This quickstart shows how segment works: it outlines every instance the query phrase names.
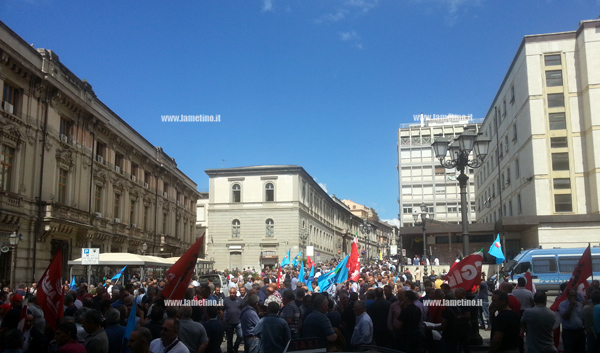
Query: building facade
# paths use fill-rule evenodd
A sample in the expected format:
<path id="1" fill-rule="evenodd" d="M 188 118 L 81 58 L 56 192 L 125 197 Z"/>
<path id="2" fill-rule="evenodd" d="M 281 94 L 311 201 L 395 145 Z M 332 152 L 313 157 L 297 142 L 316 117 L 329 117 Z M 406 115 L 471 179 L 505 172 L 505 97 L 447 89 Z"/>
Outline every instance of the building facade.
<path id="1" fill-rule="evenodd" d="M 507 248 L 517 252 L 520 248 L 561 246 L 566 247 L 587 246 L 588 242 L 598 244 L 597 234 L 600 229 L 600 108 L 600 33 L 597 29 L 600 25 L 600 20 L 582 21 L 577 30 L 570 32 L 525 36 L 481 126 L 483 134 L 492 140 L 485 164 L 476 170 L 476 208 L 478 222 L 495 223 L 506 239 Z"/>
<path id="2" fill-rule="evenodd" d="M 293 258 L 301 251 L 305 259 L 307 247 L 314 247 L 314 254 L 310 257 L 317 261 L 326 261 L 333 258 L 341 258 L 349 253 L 354 236 L 363 220 L 352 215 L 348 207 L 334 196 L 330 197 L 302 167 L 290 165 L 261 166 L 205 170 L 209 178 L 209 202 L 208 207 L 207 258 L 214 258 L 216 269 L 234 269 L 261 268 L 274 265 L 282 260 L 289 249 Z M 359 247 L 364 250 L 366 241 L 370 243 L 372 249 L 376 249 L 376 239 L 374 233 L 370 239 L 361 239 Z M 376 255 L 376 250 L 372 250 L 372 256 Z"/>
<path id="3" fill-rule="evenodd" d="M 61 63 L 56 53 L 45 49 L 35 49 L 0 21 L 0 85 L 3 94 L 0 110 L 0 149 L 1 153 L 0 188 L 0 230 L 3 245 L 7 244 L 11 234 L 17 234 L 20 241 L 14 246 L 3 246 L 0 258 L 0 279 L 26 282 L 37 281 L 58 249 L 62 248 L 65 262 L 63 277 L 69 278 L 66 261 L 81 257 L 81 248 L 100 248 L 100 252 L 162 253 L 174 256 L 181 255 L 196 239 L 196 202 L 199 196 L 194 182 L 178 169 L 175 161 L 160 148 L 152 145 L 98 99 L 89 83 L 81 80 Z M 95 277 L 104 275 L 101 268 L 93 268 Z M 84 275 L 84 268 L 74 268 L 74 274 Z"/>
<path id="4" fill-rule="evenodd" d="M 437 137 L 457 137 L 467 128 L 478 132 L 480 126 L 479 121 L 472 120 L 470 116 L 449 115 L 442 118 L 434 118 L 430 119 L 421 114 L 419 123 L 403 125 L 398 132 L 398 165 L 400 197 L 399 195 L 399 204 L 401 227 L 414 225 L 413 213 L 420 212 L 420 205 L 424 203 L 429 213 L 434 215 L 435 220 L 448 223 L 460 223 L 461 219 L 460 192 L 459 182 L 456 178 L 458 174 L 455 168 L 449 169 L 442 167 L 433 153 L 431 145 Z M 475 209 L 473 202 L 475 193 L 473 173 L 473 169 L 469 168 L 466 172 L 470 176 L 468 188 L 468 201 L 470 205 L 469 220 L 475 220 Z"/>

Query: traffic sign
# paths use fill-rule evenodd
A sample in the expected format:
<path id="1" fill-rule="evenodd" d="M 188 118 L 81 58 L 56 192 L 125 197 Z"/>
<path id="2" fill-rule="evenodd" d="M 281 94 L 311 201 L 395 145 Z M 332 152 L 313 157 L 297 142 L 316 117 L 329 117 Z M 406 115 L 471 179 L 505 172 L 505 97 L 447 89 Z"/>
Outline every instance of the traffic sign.
<path id="1" fill-rule="evenodd" d="M 82 248 L 82 252 L 81 263 L 83 265 L 95 265 L 99 264 L 99 248 Z"/>

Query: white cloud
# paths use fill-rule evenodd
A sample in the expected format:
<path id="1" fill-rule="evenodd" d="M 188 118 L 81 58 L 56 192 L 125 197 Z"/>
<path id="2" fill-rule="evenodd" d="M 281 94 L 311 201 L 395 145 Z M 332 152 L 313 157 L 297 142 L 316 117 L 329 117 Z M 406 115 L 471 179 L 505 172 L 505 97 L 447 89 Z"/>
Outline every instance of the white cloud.
<path id="1" fill-rule="evenodd" d="M 346 3 L 347 6 L 355 8 L 362 12 L 367 12 L 373 8 L 377 6 L 378 6 L 379 0 L 347 0 Z"/>
<path id="2" fill-rule="evenodd" d="M 353 30 L 351 31 L 341 32 L 339 33 L 341 42 L 342 41 L 355 41 L 360 40 L 360 38 L 357 33 Z"/>
<path id="3" fill-rule="evenodd" d="M 327 194 L 328 192 L 326 184 L 322 183 L 318 183 L 319 187 L 320 186 Z"/>
<path id="4" fill-rule="evenodd" d="M 342 9 L 342 10 L 335 11 L 337 12 L 327 14 L 313 21 L 313 22 L 317 24 L 328 23 L 333 23 L 341 21 L 345 19 L 348 11 Z"/>
<path id="5" fill-rule="evenodd" d="M 265 12 L 269 11 L 273 11 L 273 0 L 263 0 L 263 4 L 262 11 Z"/>
<path id="6" fill-rule="evenodd" d="M 400 222 L 399 219 L 395 218 L 397 219 L 382 219 L 381 221 L 385 222 L 391 225 L 398 227 L 400 226 Z"/>

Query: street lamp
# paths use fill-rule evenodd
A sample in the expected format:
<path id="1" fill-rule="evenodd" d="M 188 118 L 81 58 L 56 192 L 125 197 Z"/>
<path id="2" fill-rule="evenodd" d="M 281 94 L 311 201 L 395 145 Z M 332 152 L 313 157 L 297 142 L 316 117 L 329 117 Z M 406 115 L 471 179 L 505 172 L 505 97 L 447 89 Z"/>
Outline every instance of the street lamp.
<path id="1" fill-rule="evenodd" d="M 372 226 L 368 221 L 368 219 L 364 219 L 362 224 L 359 225 L 359 229 L 364 236 L 365 240 L 366 260 L 367 263 L 369 260 L 369 236 L 370 234 L 373 230 Z"/>
<path id="2" fill-rule="evenodd" d="M 457 178 L 460 186 L 463 245 L 463 256 L 467 256 L 469 252 L 468 214 L 469 210 L 467 206 L 467 182 L 469 178 L 464 172 L 466 167 L 477 168 L 482 165 L 488 153 L 489 144 L 491 140 L 484 138 L 481 133 L 478 134 L 470 130 L 464 130 L 462 134 L 452 140 L 444 137 L 440 138 L 436 138 L 432 146 L 436 158 L 440 160 L 440 165 L 448 169 L 455 168 L 461 173 Z M 471 159 L 469 158 L 473 150 L 473 155 Z"/>
<path id="3" fill-rule="evenodd" d="M 144 256 L 146 252 L 148 248 L 148 247 L 147 243 L 144 242 L 142 245 L 142 253 Z"/>
<path id="4" fill-rule="evenodd" d="M 427 275 L 428 268 L 427 265 L 427 256 L 426 233 L 426 226 L 427 220 L 433 219 L 433 214 L 427 213 L 427 207 L 423 202 L 420 206 L 421 213 L 417 212 L 413 213 L 413 217 L 416 225 L 419 223 L 419 219 L 420 217 L 422 227 L 423 237 L 423 251 L 424 275 Z"/>
<path id="5" fill-rule="evenodd" d="M 300 241 L 304 249 L 303 257 L 306 256 L 306 246 L 308 239 L 309 235 L 308 232 L 304 226 L 303 227 L 300 231 L 299 237 L 300 239 Z"/>

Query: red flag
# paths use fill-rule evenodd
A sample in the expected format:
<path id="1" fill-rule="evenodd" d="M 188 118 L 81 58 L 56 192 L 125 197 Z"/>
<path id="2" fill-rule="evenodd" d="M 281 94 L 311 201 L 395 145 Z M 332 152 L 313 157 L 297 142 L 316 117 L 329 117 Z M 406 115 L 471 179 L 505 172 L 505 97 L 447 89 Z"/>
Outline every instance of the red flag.
<path id="1" fill-rule="evenodd" d="M 278 291 L 280 287 L 280 283 L 282 276 L 282 266 L 279 265 L 277 281 L 277 289 Z"/>
<path id="2" fill-rule="evenodd" d="M 536 289 L 534 284 L 531 272 L 531 267 L 524 275 L 527 281 L 525 287 L 525 289 L 527 289 L 531 291 L 534 295 L 536 293 Z"/>
<path id="3" fill-rule="evenodd" d="M 313 262 L 311 258 L 309 257 L 311 256 L 307 256 L 306 264 L 308 268 L 309 271 L 312 268 L 313 264 Z"/>
<path id="4" fill-rule="evenodd" d="M 54 331 L 56 330 L 58 320 L 64 316 L 64 295 L 62 287 L 62 277 L 63 257 L 62 248 L 60 248 L 52 260 L 47 269 L 42 276 L 38 284 L 37 297 L 39 306 L 43 310 L 45 319 L 48 326 Z"/>
<path id="5" fill-rule="evenodd" d="M 567 299 L 567 294 L 569 289 L 573 288 L 577 290 L 580 285 L 583 284 L 585 288 L 589 285 L 587 279 L 592 276 L 592 266 L 591 249 L 589 244 L 586 249 L 583 253 L 579 261 L 574 270 L 566 288 L 560 297 L 556 299 L 554 303 L 550 308 L 552 311 L 557 311 L 560 303 Z"/>
<path id="6" fill-rule="evenodd" d="M 356 233 L 351 247 L 351 252 L 349 258 L 347 262 L 347 266 L 349 270 L 349 280 L 353 281 L 357 281 L 360 276 L 360 266 L 358 246 L 358 233 Z"/>
<path id="7" fill-rule="evenodd" d="M 481 271 L 483 259 L 483 252 L 476 252 L 464 258 L 450 269 L 446 277 L 451 288 L 451 289 L 458 288 L 463 288 L 466 290 L 471 290 L 472 286 L 481 284 Z"/>
<path id="8" fill-rule="evenodd" d="M 180 259 L 166 272 L 166 279 L 168 280 L 168 284 L 161 293 L 166 299 L 179 300 L 183 299 L 185 292 L 187 289 L 197 263 L 197 260 L 200 250 L 202 236 L 180 257 Z"/>

